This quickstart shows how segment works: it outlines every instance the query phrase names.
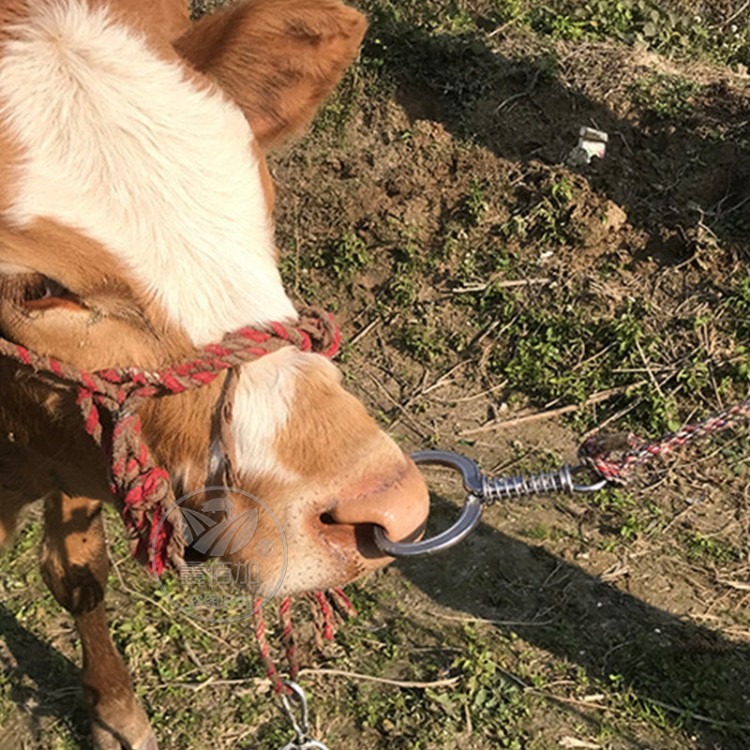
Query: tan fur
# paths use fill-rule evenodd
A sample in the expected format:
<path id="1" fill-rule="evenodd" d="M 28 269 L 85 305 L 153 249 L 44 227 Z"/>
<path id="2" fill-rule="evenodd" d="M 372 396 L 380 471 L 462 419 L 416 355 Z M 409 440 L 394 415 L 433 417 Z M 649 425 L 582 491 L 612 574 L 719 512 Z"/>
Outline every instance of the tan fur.
<path id="1" fill-rule="evenodd" d="M 129 675 L 123 660 L 110 639 L 103 601 L 109 567 L 101 518 L 101 502 L 82 497 L 74 498 L 59 494 L 48 498 L 45 504 L 45 535 L 42 548 L 41 569 L 45 581 L 58 602 L 73 615 L 81 637 L 83 656 L 82 680 L 85 697 L 91 708 L 94 722 L 94 736 L 101 747 L 115 738 L 127 743 L 127 747 L 137 748 L 152 735 L 147 717 L 135 700 Z"/>
<path id="2" fill-rule="evenodd" d="M 189 6 L 185 0 L 109 0 L 109 6 L 119 11 L 125 19 L 136 22 L 145 32 L 152 34 L 156 31 L 160 36 L 169 41 L 175 40 L 190 28 Z"/>
<path id="3" fill-rule="evenodd" d="M 176 44 L 176 49 L 199 70 L 214 80 L 245 112 L 261 145 L 267 149 L 277 145 L 306 126 L 315 114 L 321 100 L 332 90 L 356 55 L 366 28 L 366 22 L 361 14 L 333 0 L 253 0 L 231 6 L 225 10 L 200 20 Z M 245 73 L 253 70 L 251 80 Z"/>
<path id="4" fill-rule="evenodd" d="M 149 724 L 134 698 L 126 669 L 109 638 L 102 601 L 107 575 L 105 542 L 99 512 L 102 502 L 112 502 L 104 458 L 84 432 L 73 394 L 55 392 L 12 363 L 0 359 L 0 545 L 14 532 L 22 506 L 44 497 L 46 526 L 42 562 L 45 581 L 61 605 L 74 615 L 81 635 L 84 657 L 84 683 L 94 718 L 96 747 L 136 747 L 150 736 Z M 366 413 L 365 408 L 342 388 L 335 367 L 312 355 L 298 355 L 293 400 L 272 448 L 283 469 L 275 475 L 241 473 L 241 490 L 259 496 L 288 526 L 289 565 L 283 591 L 339 585 L 387 562 L 372 545 L 372 524 L 381 524 L 395 538 L 414 533 L 426 515 L 426 491 L 412 464 Z M 221 90 L 240 107 L 254 131 L 265 207 L 270 218 L 275 193 L 262 153 L 303 129 L 355 56 L 366 26 L 362 15 L 334 0 L 250 0 L 190 25 L 183 0 L 110 0 L 107 4 L 121 22 L 146 35 L 148 46 L 165 61 L 183 60 L 184 76 L 209 91 Z M 73 227 L 42 217 L 21 229 L 6 217 L 25 155 L 10 141 L 0 102 L 0 335 L 41 353 L 56 357 L 84 369 L 132 365 L 152 369 L 181 360 L 192 351 L 189 340 L 109 249 Z M 171 472 L 178 494 L 199 489 L 212 479 L 209 465 L 214 413 L 223 383 L 223 375 L 206 388 L 146 403 L 141 410 L 145 437 L 157 462 Z M 0 56 L 9 25 L 22 20 L 29 6 L 18 0 L 0 0 Z M 65 288 L 64 296 L 36 299 L 35 290 L 46 288 L 48 278 Z M 273 532 L 264 520 L 257 532 L 260 538 Z M 230 563 L 244 562 L 243 550 L 225 559 Z M 271 563 L 281 566 L 280 550 Z M 36 4 L 66 0 L 32 0 Z M 200 494 L 192 502 L 200 508 Z"/>

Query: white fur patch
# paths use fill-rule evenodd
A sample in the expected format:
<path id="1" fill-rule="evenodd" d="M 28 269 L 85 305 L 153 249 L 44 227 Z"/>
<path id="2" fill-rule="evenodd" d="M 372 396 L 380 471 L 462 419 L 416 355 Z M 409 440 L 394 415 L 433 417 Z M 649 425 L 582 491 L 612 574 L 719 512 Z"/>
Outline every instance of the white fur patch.
<path id="1" fill-rule="evenodd" d="M 296 390 L 297 377 L 309 358 L 316 355 L 305 355 L 292 348 L 285 348 L 264 357 L 241 369 L 234 403 L 232 427 L 236 445 L 238 469 L 250 476 L 269 475 L 281 480 L 292 481 L 299 478 L 295 472 L 282 466 L 274 449 L 275 441 L 280 432 L 286 427 Z"/>
<path id="2" fill-rule="evenodd" d="M 13 39 L 4 45 L 0 62 L 0 111 L 26 154 L 14 205 L 5 218 L 22 227 L 38 217 L 49 217 L 93 237 L 126 263 L 136 279 L 163 305 L 171 319 L 183 326 L 196 344 L 205 343 L 243 325 L 295 319 L 295 310 L 283 290 L 274 257 L 271 219 L 265 205 L 258 167 L 251 150 L 253 135 L 240 110 L 218 93 L 203 91 L 187 81 L 179 64 L 166 62 L 149 50 L 140 34 L 116 22 L 104 8 L 90 8 L 79 0 L 31 4 L 30 16 L 12 30 Z"/>

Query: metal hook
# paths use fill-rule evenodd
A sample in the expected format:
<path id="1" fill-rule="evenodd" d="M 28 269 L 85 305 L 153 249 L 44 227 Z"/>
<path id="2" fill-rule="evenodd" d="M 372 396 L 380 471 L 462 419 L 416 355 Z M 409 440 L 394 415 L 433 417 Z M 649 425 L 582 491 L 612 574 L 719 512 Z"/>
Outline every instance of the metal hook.
<path id="1" fill-rule="evenodd" d="M 536 494 L 563 492 L 590 493 L 604 488 L 609 482 L 605 479 L 589 484 L 575 484 L 572 477 L 587 468 L 582 466 L 571 467 L 566 464 L 556 471 L 539 473 L 525 476 L 491 478 L 483 474 L 474 461 L 462 455 L 450 451 L 428 450 L 414 453 L 411 457 L 418 464 L 442 465 L 458 470 L 461 474 L 467 495 L 460 516 L 450 528 L 431 538 L 414 543 L 391 541 L 382 528 L 376 526 L 374 534 L 377 546 L 385 553 L 395 557 L 407 557 L 431 555 L 446 550 L 466 538 L 479 523 L 484 506 L 499 500 Z"/>
<path id="2" fill-rule="evenodd" d="M 330 750 L 325 744 L 309 737 L 309 712 L 306 694 L 300 685 L 293 681 L 284 681 L 283 685 L 290 690 L 291 694 L 281 693 L 281 699 L 282 707 L 291 724 L 296 736 L 294 740 L 284 746 L 281 750 Z M 299 704 L 299 722 L 291 699 L 296 700 Z"/>
<path id="3" fill-rule="evenodd" d="M 434 450 L 414 452 L 411 457 L 416 464 L 441 465 L 456 469 L 462 474 L 464 488 L 468 493 L 459 518 L 450 528 L 431 538 L 413 543 L 395 542 L 389 539 L 381 527 L 376 527 L 374 532 L 376 545 L 383 551 L 392 556 L 424 556 L 439 553 L 457 544 L 469 535 L 479 522 L 483 508 L 482 501 L 484 478 L 477 464 L 467 457 L 450 451 Z"/>

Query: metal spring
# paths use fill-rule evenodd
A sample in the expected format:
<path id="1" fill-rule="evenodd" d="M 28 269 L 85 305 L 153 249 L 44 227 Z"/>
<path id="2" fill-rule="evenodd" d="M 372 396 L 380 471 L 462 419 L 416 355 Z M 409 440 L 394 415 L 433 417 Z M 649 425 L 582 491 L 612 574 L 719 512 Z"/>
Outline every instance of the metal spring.
<path id="1" fill-rule="evenodd" d="M 556 471 L 550 472 L 544 472 L 523 476 L 490 478 L 492 477 L 482 476 L 482 503 L 491 504 L 496 501 L 516 497 L 523 497 L 536 494 L 544 494 L 562 492 L 572 492 L 575 488 L 570 466 L 566 464 Z"/>

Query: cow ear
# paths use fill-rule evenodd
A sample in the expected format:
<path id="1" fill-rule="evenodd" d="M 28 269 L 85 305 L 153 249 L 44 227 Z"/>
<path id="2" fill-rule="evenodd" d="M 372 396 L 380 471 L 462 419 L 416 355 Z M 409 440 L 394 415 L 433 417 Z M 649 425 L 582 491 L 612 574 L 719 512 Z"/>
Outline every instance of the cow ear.
<path id="1" fill-rule="evenodd" d="M 366 28 L 366 21 L 360 13 L 334 0 L 250 0 L 199 20 L 175 45 L 177 52 L 199 71 L 215 81 L 243 110 L 261 147 L 265 149 L 278 145 L 308 125 L 321 103 L 339 81 L 346 69 L 356 56 Z"/>

